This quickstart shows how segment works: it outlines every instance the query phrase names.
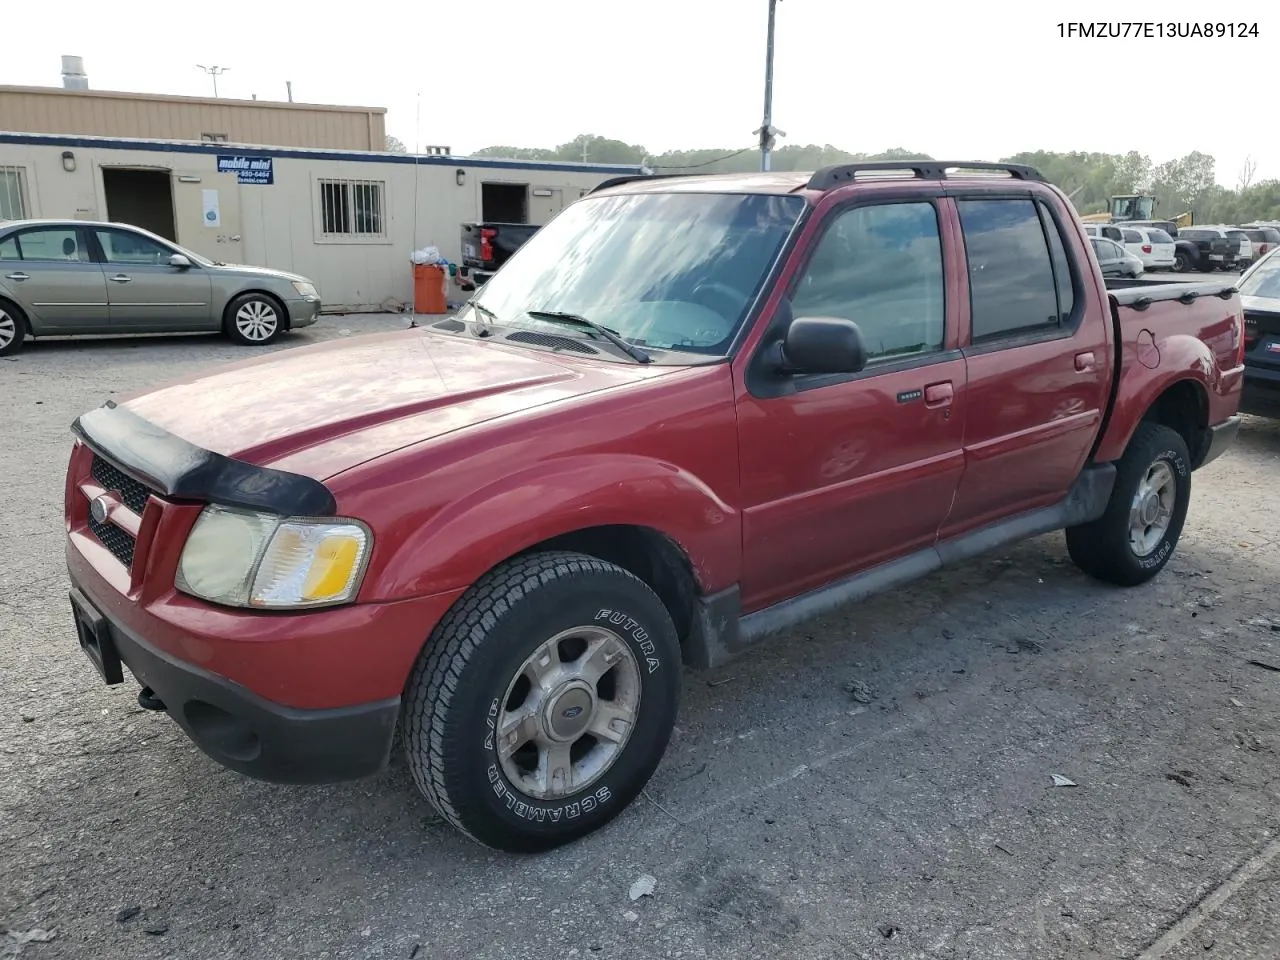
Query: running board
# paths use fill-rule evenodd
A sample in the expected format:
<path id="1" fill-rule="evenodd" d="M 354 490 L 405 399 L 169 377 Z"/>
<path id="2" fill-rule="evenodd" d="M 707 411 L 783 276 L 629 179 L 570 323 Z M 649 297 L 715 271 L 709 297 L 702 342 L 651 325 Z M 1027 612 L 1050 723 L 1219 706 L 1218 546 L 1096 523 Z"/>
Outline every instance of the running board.
<path id="1" fill-rule="evenodd" d="M 769 636 L 833 610 L 916 580 L 940 569 L 967 560 L 1007 544 L 1096 520 L 1105 511 L 1117 475 L 1114 464 L 1091 465 L 1082 472 L 1066 498 L 1057 504 L 1015 516 L 839 580 L 825 586 L 743 616 L 738 585 L 700 599 L 691 633 L 684 646 L 684 663 L 694 670 L 708 670 L 722 665 Z"/>

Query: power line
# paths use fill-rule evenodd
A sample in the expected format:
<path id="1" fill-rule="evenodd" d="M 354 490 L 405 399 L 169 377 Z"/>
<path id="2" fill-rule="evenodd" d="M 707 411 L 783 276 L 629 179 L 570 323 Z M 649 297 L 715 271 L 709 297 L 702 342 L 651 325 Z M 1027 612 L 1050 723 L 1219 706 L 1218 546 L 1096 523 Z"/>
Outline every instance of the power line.
<path id="1" fill-rule="evenodd" d="M 732 153 L 703 162 L 695 164 L 679 165 L 657 165 L 645 164 L 652 170 L 683 170 L 696 169 L 734 158 L 748 152 L 758 149 L 758 145 L 753 145 L 736 151 Z"/>

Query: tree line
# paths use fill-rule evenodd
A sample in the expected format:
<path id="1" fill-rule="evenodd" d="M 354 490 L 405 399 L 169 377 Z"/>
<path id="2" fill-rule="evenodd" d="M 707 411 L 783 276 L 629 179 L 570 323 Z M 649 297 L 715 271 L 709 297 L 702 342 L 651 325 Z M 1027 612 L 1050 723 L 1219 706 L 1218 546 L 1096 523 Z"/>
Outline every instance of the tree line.
<path id="1" fill-rule="evenodd" d="M 1171 218 L 1190 210 L 1196 223 L 1241 223 L 1253 220 L 1280 220 L 1280 180 L 1253 181 L 1256 164 L 1249 160 L 1237 174 L 1235 188 L 1218 185 L 1214 157 L 1196 150 L 1178 159 L 1156 164 L 1146 155 L 1134 150 L 1123 154 L 1033 151 L 1000 158 L 1001 162 L 1026 164 L 1035 167 L 1050 181 L 1065 191 L 1081 214 L 1107 212 L 1111 195 L 1140 193 L 1157 197 L 1156 217 Z M 652 155 L 642 146 L 587 133 L 551 149 L 492 145 L 474 153 L 477 157 L 643 165 L 662 173 L 750 172 L 760 169 L 758 148 L 678 150 Z M 880 153 L 852 153 L 831 145 L 785 145 L 772 152 L 771 167 L 779 171 L 813 170 L 826 165 L 858 161 L 936 159 L 926 154 L 897 147 Z"/>

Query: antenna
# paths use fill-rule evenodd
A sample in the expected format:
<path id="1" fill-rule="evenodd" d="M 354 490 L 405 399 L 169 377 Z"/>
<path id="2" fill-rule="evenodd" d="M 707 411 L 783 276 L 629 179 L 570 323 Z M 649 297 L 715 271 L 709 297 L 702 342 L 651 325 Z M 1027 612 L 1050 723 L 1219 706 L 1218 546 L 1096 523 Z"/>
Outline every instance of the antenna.
<path id="1" fill-rule="evenodd" d="M 287 94 L 288 102 L 293 103 L 292 81 L 286 81 Z"/>
<path id="2" fill-rule="evenodd" d="M 219 75 L 228 71 L 230 67 L 197 65 L 197 67 L 212 77 L 213 87 L 214 98 L 218 98 L 218 88 L 217 79 Z"/>

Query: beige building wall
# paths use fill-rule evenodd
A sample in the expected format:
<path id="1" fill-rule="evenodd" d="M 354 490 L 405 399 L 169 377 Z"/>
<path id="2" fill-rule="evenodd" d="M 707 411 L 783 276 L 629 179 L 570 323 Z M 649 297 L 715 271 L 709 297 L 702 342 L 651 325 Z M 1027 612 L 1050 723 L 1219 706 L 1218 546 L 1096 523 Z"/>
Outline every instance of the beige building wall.
<path id="1" fill-rule="evenodd" d="M 59 88 L 0 86 L 0 131 L 127 138 L 224 142 L 244 144 L 380 151 L 385 149 L 385 108 L 334 106 L 284 102 L 213 99 Z"/>
<path id="2" fill-rule="evenodd" d="M 464 158 L 351 155 L 341 157 L 317 151 L 272 151 L 273 185 L 240 184 L 235 174 L 217 172 L 217 155 L 235 154 L 235 148 L 204 148 L 194 145 L 157 145 L 152 149 L 73 145 L 8 141 L 0 134 L 0 173 L 20 171 L 28 217 L 110 219 L 102 170 L 117 167 L 163 171 L 171 186 L 178 243 L 213 259 L 279 268 L 303 274 L 316 282 L 327 311 L 354 312 L 381 308 L 388 300 L 412 301 L 412 251 L 434 245 L 452 262 L 461 262 L 461 222 L 480 219 L 482 185 L 488 181 L 528 185 L 530 222 L 541 224 L 610 176 L 637 172 L 633 168 L 526 164 L 508 166 Z M 325 234 L 326 189 L 331 199 L 329 217 L 334 220 L 333 201 L 376 190 L 381 214 L 380 233 L 362 236 Z M 216 191 L 218 225 L 206 224 L 207 191 Z M 351 223 L 355 214 L 347 205 L 346 219 Z"/>

